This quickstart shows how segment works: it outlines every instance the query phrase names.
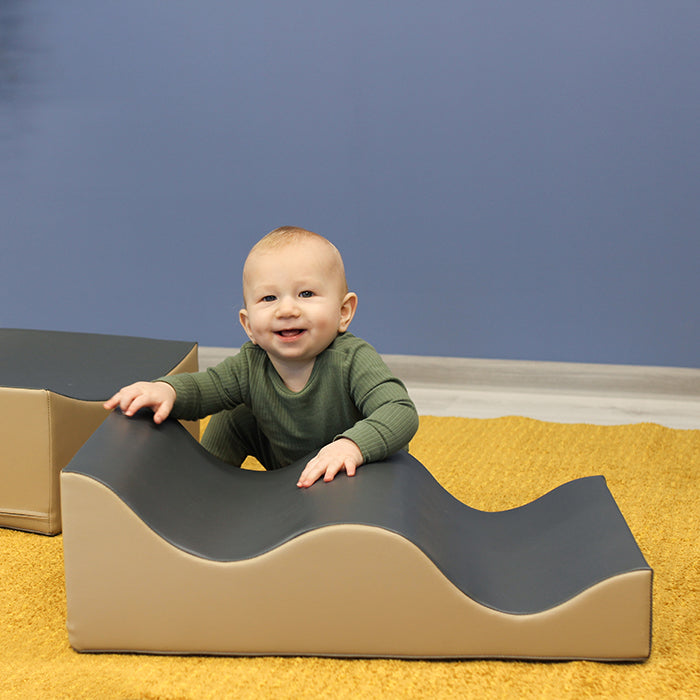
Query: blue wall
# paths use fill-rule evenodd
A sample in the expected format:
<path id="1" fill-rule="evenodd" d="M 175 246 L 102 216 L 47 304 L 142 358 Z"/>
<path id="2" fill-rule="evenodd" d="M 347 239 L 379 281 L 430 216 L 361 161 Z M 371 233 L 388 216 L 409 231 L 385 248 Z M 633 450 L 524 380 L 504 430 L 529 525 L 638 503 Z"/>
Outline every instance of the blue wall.
<path id="1" fill-rule="evenodd" d="M 168 1 L 4 0 L 0 10 L 0 279 L 1 326 L 67 329 L 195 340 L 204 345 L 236 346 L 245 340 L 237 321 L 242 260 L 254 241 L 275 226 L 291 223 L 324 233 L 340 247 L 361 305 L 352 329 L 385 353 L 686 366 L 700 366 L 700 88 L 700 3 L 675 1 L 447 0 L 433 2 L 365 0 Z"/>

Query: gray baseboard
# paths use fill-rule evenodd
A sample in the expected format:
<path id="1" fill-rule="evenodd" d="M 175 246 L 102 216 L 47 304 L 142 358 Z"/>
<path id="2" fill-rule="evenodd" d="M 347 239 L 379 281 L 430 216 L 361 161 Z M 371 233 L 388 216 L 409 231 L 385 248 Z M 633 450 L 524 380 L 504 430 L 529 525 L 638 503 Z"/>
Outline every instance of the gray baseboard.
<path id="1" fill-rule="evenodd" d="M 395 374 L 408 384 L 441 388 L 526 392 L 616 396 L 633 394 L 641 397 L 670 398 L 689 400 L 700 400 L 700 369 L 639 366 L 459 358 L 400 355 L 383 355 L 384 359 Z M 215 365 L 226 357 L 236 353 L 239 348 L 199 347 L 199 362 L 202 369 Z"/>

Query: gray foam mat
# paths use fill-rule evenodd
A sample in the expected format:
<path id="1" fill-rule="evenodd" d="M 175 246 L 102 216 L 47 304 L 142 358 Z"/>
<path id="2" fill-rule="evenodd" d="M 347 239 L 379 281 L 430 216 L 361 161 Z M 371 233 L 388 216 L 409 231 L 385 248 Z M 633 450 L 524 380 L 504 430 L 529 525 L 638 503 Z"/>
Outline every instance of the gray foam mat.
<path id="1" fill-rule="evenodd" d="M 385 461 L 363 466 L 352 479 L 341 473 L 332 483 L 319 482 L 307 490 L 295 486 L 305 460 L 269 473 L 232 468 L 210 455 L 173 419 L 156 426 L 149 411 L 130 419 L 116 411 L 106 420 L 64 470 L 88 476 L 110 488 L 153 530 L 176 547 L 200 557 L 218 561 L 233 561 L 252 558 L 307 532 L 339 523 L 369 525 L 395 532 L 419 547 L 454 585 L 473 600 L 498 611 L 524 615 L 550 609 L 595 584 L 620 573 L 649 568 L 602 476 L 585 477 L 568 483 L 521 507 L 499 512 L 484 512 L 470 507 L 453 498 L 413 456 L 401 451 Z"/>

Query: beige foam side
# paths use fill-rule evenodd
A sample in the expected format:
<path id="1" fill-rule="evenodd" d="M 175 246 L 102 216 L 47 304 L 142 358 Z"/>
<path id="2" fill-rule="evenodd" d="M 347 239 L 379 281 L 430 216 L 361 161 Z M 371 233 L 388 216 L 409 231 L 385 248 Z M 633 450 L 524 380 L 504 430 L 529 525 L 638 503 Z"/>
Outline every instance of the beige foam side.
<path id="1" fill-rule="evenodd" d="M 60 472 L 108 416 L 108 412 L 104 409 L 101 401 L 82 401 L 48 391 L 49 403 L 50 448 L 50 487 L 48 495 L 47 524 L 47 534 L 55 534 L 61 531 Z"/>
<path id="2" fill-rule="evenodd" d="M 378 528 L 355 525 L 338 525 L 307 533 L 270 552 L 242 562 L 215 562 L 185 553 L 157 536 L 110 490 L 86 476 L 64 472 L 62 481 L 69 642 L 79 651 L 131 651 L 196 654 L 387 656 L 414 658 L 487 657 L 539 658 L 644 659 L 650 651 L 651 571 L 629 572 L 598 584 L 552 610 L 530 615 L 511 615 L 489 609 L 468 598 L 449 581 L 418 548 L 400 536 Z"/>
<path id="3" fill-rule="evenodd" d="M 59 472 L 108 415 L 100 403 L 75 400 L 43 390 L 0 388 L 0 526 L 11 527 L 43 534 L 55 534 L 61 531 L 59 485 Z"/>
<path id="4" fill-rule="evenodd" d="M 182 373 L 193 373 L 198 371 L 198 345 L 196 343 L 188 354 L 184 357 L 182 361 L 171 370 L 167 375 L 172 375 Z M 180 420 L 180 422 L 195 439 L 199 441 L 200 435 L 199 420 L 191 421 Z"/>
<path id="5" fill-rule="evenodd" d="M 49 496 L 51 490 L 49 406 L 49 397 L 46 391 L 1 387 L 0 392 L 0 526 L 47 533 L 48 528 Z"/>

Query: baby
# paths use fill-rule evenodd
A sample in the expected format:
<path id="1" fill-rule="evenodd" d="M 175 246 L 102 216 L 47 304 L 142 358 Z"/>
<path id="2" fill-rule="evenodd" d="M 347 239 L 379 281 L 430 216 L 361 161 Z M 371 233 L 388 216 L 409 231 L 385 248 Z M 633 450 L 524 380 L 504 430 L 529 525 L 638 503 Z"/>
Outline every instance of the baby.
<path id="1" fill-rule="evenodd" d="M 121 389 L 103 405 L 109 410 L 118 406 L 127 417 L 146 407 L 152 408 L 156 424 L 170 416 L 190 420 L 212 415 L 202 440 L 203 447 L 230 464 L 239 467 L 248 455 L 256 457 L 266 469 L 281 468 L 317 450 L 301 473 L 297 486 L 309 487 L 320 478 L 330 482 L 342 470 L 352 477 L 362 463 L 381 460 L 398 450 L 406 447 L 418 428 L 418 416 L 403 384 L 395 378 L 375 350 L 366 342 L 346 332 L 357 308 L 357 294 L 348 291 L 342 257 L 336 248 L 322 236 L 297 227 L 279 227 L 260 240 L 249 253 L 243 269 L 244 307 L 238 315 L 249 340 L 238 353 L 204 372 L 167 376 L 152 382 L 138 382 Z"/>

